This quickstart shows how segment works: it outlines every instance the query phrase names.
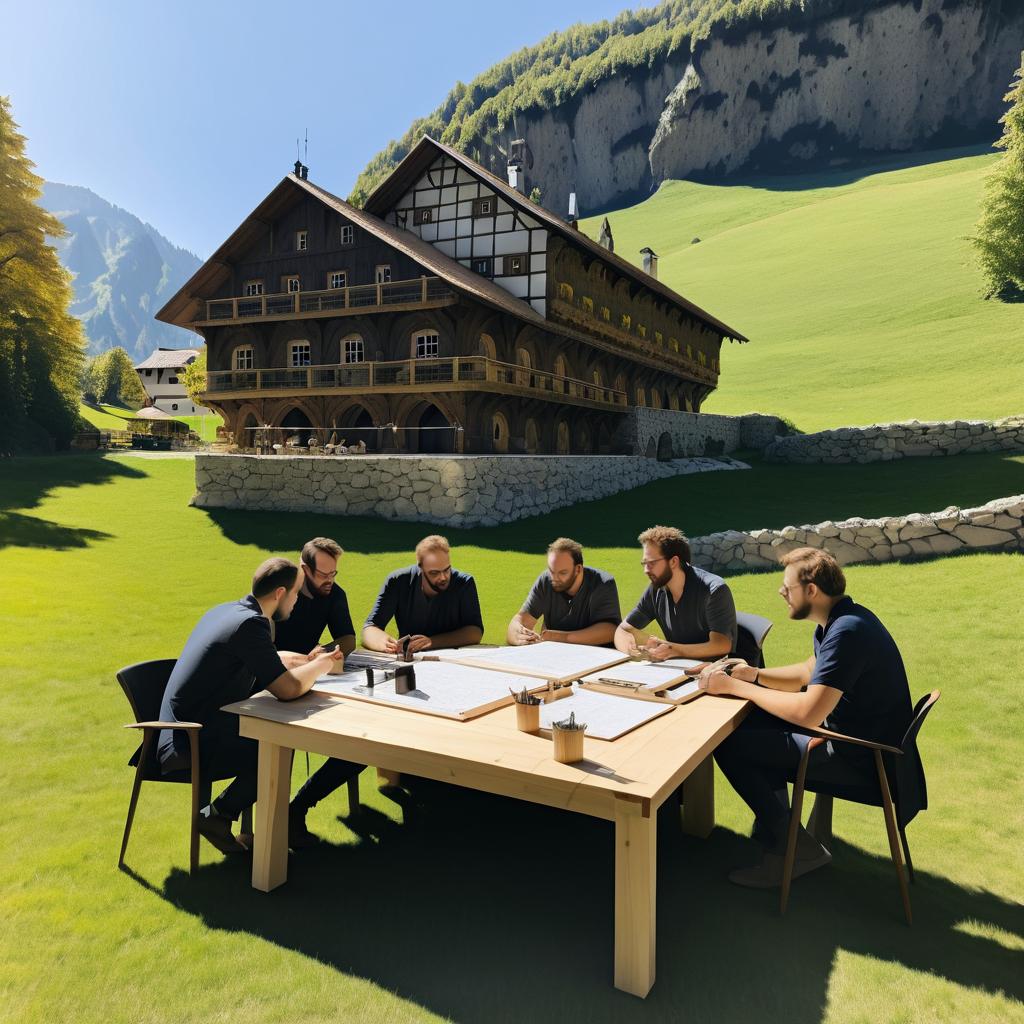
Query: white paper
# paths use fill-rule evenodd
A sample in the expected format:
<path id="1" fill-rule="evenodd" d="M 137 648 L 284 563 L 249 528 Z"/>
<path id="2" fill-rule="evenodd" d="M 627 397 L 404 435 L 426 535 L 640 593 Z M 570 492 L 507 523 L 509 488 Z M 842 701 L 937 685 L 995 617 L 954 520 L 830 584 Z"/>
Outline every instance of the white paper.
<path id="1" fill-rule="evenodd" d="M 456 649 L 436 652 L 436 657 L 445 662 L 472 661 L 490 665 L 513 672 L 521 672 L 553 680 L 571 680 L 627 660 L 626 656 L 614 649 L 549 641 L 544 641 L 522 646 L 507 646 L 468 651 Z"/>
<path id="2" fill-rule="evenodd" d="M 678 679 L 684 670 L 678 667 L 665 667 L 665 663 L 633 662 L 625 662 L 582 677 L 584 682 L 599 682 L 606 679 L 636 683 L 652 689 L 667 685 L 674 680 Z"/>
<path id="3" fill-rule="evenodd" d="M 352 672 L 339 676 L 323 676 L 314 685 L 314 690 L 340 696 L 359 696 L 409 709 L 448 716 L 469 716 L 478 709 L 499 700 L 512 703 L 510 690 L 521 691 L 525 685 L 530 691 L 544 688 L 540 680 L 510 673 L 437 662 L 416 662 L 415 667 L 416 689 L 407 694 L 396 694 L 394 679 L 378 683 L 371 689 L 366 686 L 365 672 Z"/>
<path id="4" fill-rule="evenodd" d="M 552 721 L 562 721 L 569 718 L 570 713 L 575 712 L 576 721 L 587 725 L 585 736 L 596 739 L 612 740 L 665 713 L 674 710 L 673 705 L 583 690 L 574 687 L 574 695 L 540 706 L 541 728 L 551 728 Z"/>

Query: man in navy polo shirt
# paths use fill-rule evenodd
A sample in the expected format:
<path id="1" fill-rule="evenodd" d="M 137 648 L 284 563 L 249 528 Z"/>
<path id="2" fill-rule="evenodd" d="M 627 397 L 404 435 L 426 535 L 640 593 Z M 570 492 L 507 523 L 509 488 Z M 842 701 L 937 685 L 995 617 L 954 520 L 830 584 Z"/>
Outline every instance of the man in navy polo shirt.
<path id="1" fill-rule="evenodd" d="M 832 555 L 820 549 L 800 548 L 783 557 L 784 577 L 780 591 L 792 619 L 815 622 L 814 654 L 804 662 L 783 667 L 758 669 L 740 662 L 725 670 L 711 665 L 699 678 L 706 692 L 744 697 L 757 706 L 739 727 L 714 754 L 723 773 L 755 814 L 754 836 L 766 849 L 756 867 L 734 870 L 728 877 L 737 884 L 762 888 L 780 885 L 789 815 L 787 781 L 792 781 L 810 738 L 799 729 L 821 726 L 856 737 L 899 747 L 912 718 L 912 706 L 904 664 L 893 638 L 875 615 L 845 595 L 845 576 Z M 806 780 L 868 787 L 878 783 L 871 750 L 852 745 L 827 743 L 811 751 Z M 793 877 L 830 863 L 830 853 L 801 826 Z"/>
<path id="2" fill-rule="evenodd" d="M 416 564 L 393 572 L 387 577 L 363 628 L 363 646 L 370 650 L 394 654 L 400 653 L 403 639 L 408 638 L 409 654 L 431 649 L 462 647 L 479 643 L 483 634 L 483 626 L 475 582 L 472 576 L 452 568 L 449 542 L 443 536 L 431 535 L 420 541 L 416 548 Z M 386 629 L 393 619 L 398 636 L 387 633 Z"/>
<path id="3" fill-rule="evenodd" d="M 676 657 L 703 660 L 711 660 L 727 655 L 736 648 L 737 634 L 735 605 L 730 590 L 722 578 L 690 564 L 690 546 L 681 531 L 673 527 L 655 526 L 641 533 L 638 539 L 643 551 L 641 565 L 650 583 L 637 604 L 615 631 L 614 644 L 622 653 L 635 654 L 642 647 L 655 662 Z M 664 640 L 649 636 L 643 629 L 655 619 L 664 634 Z"/>
<path id="4" fill-rule="evenodd" d="M 285 621 L 295 604 L 301 579 L 298 566 L 284 558 L 271 558 L 260 564 L 253 577 L 251 594 L 240 600 L 220 605 L 207 612 L 191 633 L 167 683 L 159 713 L 163 722 L 197 722 L 203 726 L 198 735 L 201 774 L 234 778 L 227 788 L 200 813 L 199 832 L 222 852 L 233 853 L 246 851 L 232 835 L 231 823 L 256 800 L 258 742 L 238 735 L 239 717 L 220 709 L 266 688 L 280 700 L 292 700 L 306 693 L 320 676 L 329 671 L 341 657 L 340 652 L 319 654 L 311 659 L 282 660 L 271 639 L 271 621 Z M 157 754 L 165 774 L 190 767 L 188 739 L 184 730 L 163 730 L 160 735 Z"/>

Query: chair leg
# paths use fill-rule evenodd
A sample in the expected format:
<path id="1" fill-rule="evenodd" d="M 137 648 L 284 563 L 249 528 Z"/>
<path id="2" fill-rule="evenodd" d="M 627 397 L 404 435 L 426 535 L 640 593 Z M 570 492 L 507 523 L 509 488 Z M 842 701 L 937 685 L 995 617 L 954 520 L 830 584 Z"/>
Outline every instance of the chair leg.
<path id="1" fill-rule="evenodd" d="M 809 747 L 802 756 L 793 790 L 791 814 L 784 862 L 780 902 L 780 914 L 784 915 L 787 908 L 792 879 L 797 841 L 800 826 L 808 758 L 810 750 Z"/>
<path id="2" fill-rule="evenodd" d="M 154 730 L 144 729 L 142 745 L 138 762 L 124 830 L 118 863 L 119 868 L 124 868 L 124 859 L 128 843 L 141 786 L 143 781 L 143 774 Z"/>
<path id="3" fill-rule="evenodd" d="M 191 759 L 191 795 L 190 864 L 189 871 L 190 875 L 195 875 L 199 866 L 199 834 L 198 827 L 203 785 L 200 778 L 198 740 L 190 730 L 189 734 Z"/>
<path id="4" fill-rule="evenodd" d="M 831 850 L 833 839 L 832 817 L 833 813 L 833 795 L 819 793 L 816 796 L 810 817 L 806 828 L 822 845 Z"/>
<path id="5" fill-rule="evenodd" d="M 248 807 L 242 812 L 240 826 L 240 836 L 247 836 L 251 839 L 253 835 L 253 812 L 252 807 Z"/>
<path id="6" fill-rule="evenodd" d="M 915 879 L 914 870 L 908 843 L 904 828 L 900 826 L 899 832 L 909 879 L 911 884 L 914 884 Z"/>
<path id="7" fill-rule="evenodd" d="M 896 870 L 907 925 L 912 925 L 912 915 L 909 892 L 901 854 L 898 829 L 884 765 L 880 751 L 874 751 L 883 804 L 883 808 L 892 860 Z"/>
<path id="8" fill-rule="evenodd" d="M 349 814 L 351 816 L 357 814 L 360 809 L 359 774 L 348 780 L 347 786 L 348 792 Z"/>

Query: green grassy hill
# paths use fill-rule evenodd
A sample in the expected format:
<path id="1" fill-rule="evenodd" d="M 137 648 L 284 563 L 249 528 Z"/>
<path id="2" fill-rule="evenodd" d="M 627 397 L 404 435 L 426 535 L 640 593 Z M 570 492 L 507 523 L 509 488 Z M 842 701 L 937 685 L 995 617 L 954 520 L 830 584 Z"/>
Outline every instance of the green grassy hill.
<path id="1" fill-rule="evenodd" d="M 126 428 L 124 420 L 133 411 L 122 407 L 104 405 L 97 409 L 80 403 L 79 410 L 81 417 L 88 423 L 101 430 L 122 430 Z M 220 416 L 216 414 L 181 416 L 175 417 L 206 441 L 215 440 L 217 427 L 223 422 Z"/>
<path id="2" fill-rule="evenodd" d="M 639 263 L 639 249 L 650 244 L 660 255 L 659 277 L 751 338 L 751 345 L 724 345 L 720 388 L 703 407 L 709 412 L 736 413 L 757 410 L 786 415 L 805 431 L 841 425 L 914 418 L 993 417 L 1024 411 L 1024 306 L 985 301 L 966 237 L 974 230 L 985 175 L 998 157 L 973 149 L 924 154 L 901 163 L 797 177 L 759 178 L 721 186 L 669 181 L 647 202 L 609 214 L 618 253 Z M 599 233 L 599 216 L 580 225 L 594 238 Z"/>

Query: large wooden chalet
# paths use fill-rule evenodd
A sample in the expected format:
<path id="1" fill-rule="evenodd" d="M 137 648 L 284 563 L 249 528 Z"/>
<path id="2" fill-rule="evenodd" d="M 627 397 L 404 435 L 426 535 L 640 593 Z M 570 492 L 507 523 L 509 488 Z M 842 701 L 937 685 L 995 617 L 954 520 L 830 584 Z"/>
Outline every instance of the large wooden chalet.
<path id="1" fill-rule="evenodd" d="M 370 450 L 560 453 L 612 452 L 616 427 L 631 405 L 695 411 L 717 384 L 722 340 L 746 338 L 660 282 L 655 272 L 647 274 L 533 202 L 517 188 L 450 147 L 424 137 L 359 210 L 309 181 L 299 163 L 157 315 L 157 319 L 194 330 L 206 340 L 209 378 L 203 401 L 221 413 L 238 446 L 251 446 L 255 428 L 266 426 L 366 442 Z M 522 166 L 510 164 L 510 182 L 522 181 Z"/>

